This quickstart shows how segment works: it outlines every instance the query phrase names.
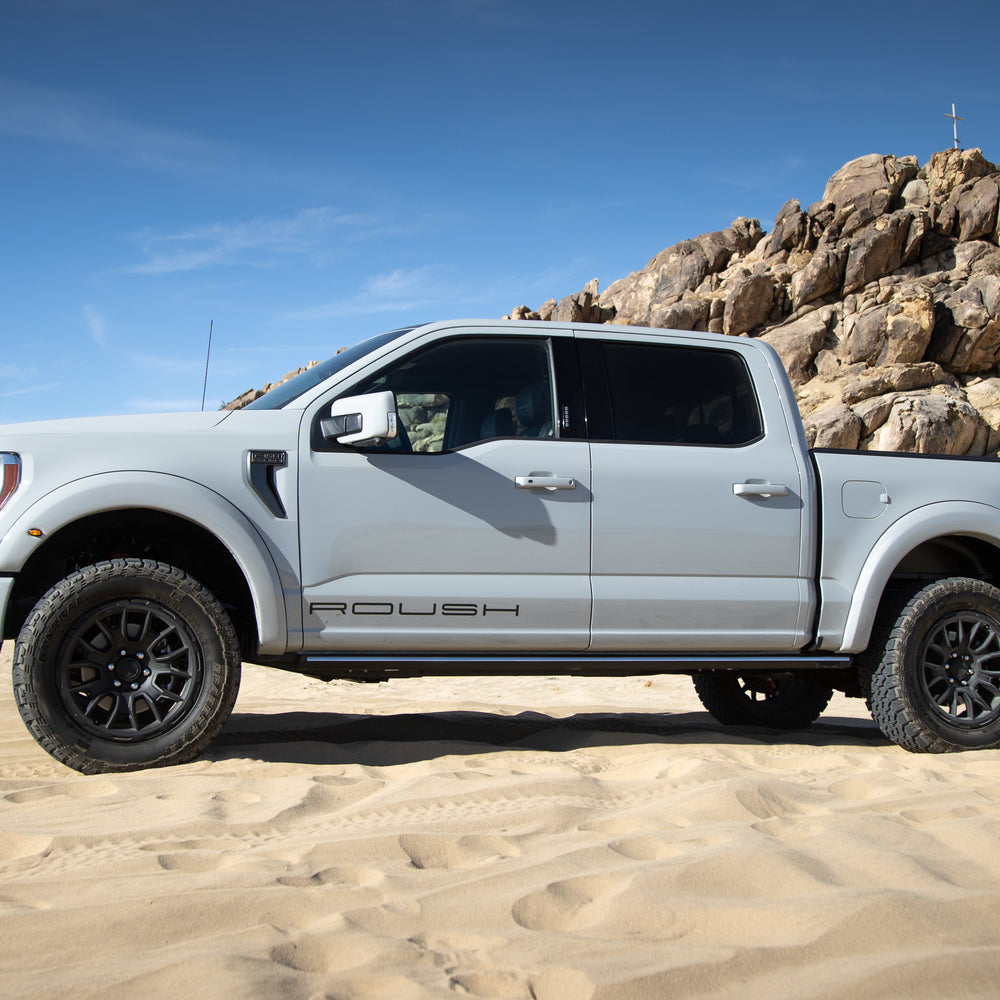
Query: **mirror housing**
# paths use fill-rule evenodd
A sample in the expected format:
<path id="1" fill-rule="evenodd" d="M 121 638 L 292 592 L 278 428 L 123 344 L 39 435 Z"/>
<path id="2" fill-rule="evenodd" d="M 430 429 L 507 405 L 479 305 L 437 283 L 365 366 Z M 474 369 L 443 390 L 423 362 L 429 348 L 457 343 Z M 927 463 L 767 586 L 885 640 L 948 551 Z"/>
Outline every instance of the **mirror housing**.
<path id="1" fill-rule="evenodd" d="M 393 391 L 384 391 L 376 393 L 344 397 L 333 402 L 330 409 L 330 416 L 321 421 L 321 431 L 326 439 L 357 447 L 379 445 L 385 440 L 395 438 L 397 434 L 397 418 L 395 398 Z"/>

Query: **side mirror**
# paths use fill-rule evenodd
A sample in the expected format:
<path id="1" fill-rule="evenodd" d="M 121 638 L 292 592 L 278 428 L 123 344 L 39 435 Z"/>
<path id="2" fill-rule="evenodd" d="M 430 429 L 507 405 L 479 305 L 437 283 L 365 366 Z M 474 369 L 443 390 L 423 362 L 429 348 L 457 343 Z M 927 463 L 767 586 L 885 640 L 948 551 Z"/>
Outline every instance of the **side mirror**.
<path id="1" fill-rule="evenodd" d="M 321 430 L 325 438 L 336 441 L 342 445 L 363 446 L 377 445 L 388 439 L 395 438 L 397 434 L 397 418 L 395 398 L 393 391 L 384 391 L 376 393 L 345 397 L 334 401 L 331 405 L 330 416 L 321 421 Z"/>

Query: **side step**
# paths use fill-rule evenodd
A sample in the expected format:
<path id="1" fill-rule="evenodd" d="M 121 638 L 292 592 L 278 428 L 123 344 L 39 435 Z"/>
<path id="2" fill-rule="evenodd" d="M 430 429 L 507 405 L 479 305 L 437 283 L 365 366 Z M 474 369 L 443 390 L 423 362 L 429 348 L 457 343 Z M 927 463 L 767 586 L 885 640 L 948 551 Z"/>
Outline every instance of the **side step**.
<path id="1" fill-rule="evenodd" d="M 553 655 L 549 654 L 493 655 L 370 655 L 323 655 L 309 654 L 286 659 L 278 658 L 263 661 L 270 665 L 324 679 L 386 680 L 394 677 L 504 675 L 634 676 L 670 673 L 691 674 L 704 671 L 763 672 L 767 673 L 838 670 L 850 668 L 852 657 L 844 655 L 814 656 L 810 655 L 676 656 L 638 654 Z"/>

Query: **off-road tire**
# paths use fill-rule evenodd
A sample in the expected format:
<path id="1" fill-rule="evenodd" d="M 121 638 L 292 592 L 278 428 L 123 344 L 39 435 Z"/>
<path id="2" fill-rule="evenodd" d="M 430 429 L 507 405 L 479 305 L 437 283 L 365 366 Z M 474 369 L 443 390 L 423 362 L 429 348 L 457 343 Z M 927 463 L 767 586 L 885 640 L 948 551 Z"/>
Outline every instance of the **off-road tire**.
<path id="1" fill-rule="evenodd" d="M 871 676 L 863 679 L 872 716 L 885 736 L 907 750 L 936 753 L 1000 747 L 1000 589 L 979 579 L 955 577 L 931 582 L 897 603 L 877 625 L 869 658 Z"/>
<path id="2" fill-rule="evenodd" d="M 695 688 L 701 702 L 717 721 L 725 725 L 750 725 L 785 730 L 795 730 L 807 728 L 821 715 L 832 697 L 833 689 L 820 681 L 792 673 L 739 675 L 722 671 L 696 674 L 693 678 Z"/>
<path id="3" fill-rule="evenodd" d="M 24 722 L 36 741 L 57 760 L 83 773 L 120 772 L 181 763 L 195 756 L 208 744 L 232 712 L 240 682 L 240 649 L 233 624 L 220 603 L 205 587 L 175 567 L 150 560 L 127 558 L 99 562 L 74 572 L 50 589 L 35 605 L 17 639 L 13 663 L 14 697 Z"/>

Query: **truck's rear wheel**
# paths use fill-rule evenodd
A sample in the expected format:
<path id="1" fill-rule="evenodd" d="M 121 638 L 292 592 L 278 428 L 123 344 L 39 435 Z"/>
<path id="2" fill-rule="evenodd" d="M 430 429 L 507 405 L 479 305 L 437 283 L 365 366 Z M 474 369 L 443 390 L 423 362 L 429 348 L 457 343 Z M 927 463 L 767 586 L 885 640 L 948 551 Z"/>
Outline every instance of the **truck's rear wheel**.
<path id="1" fill-rule="evenodd" d="M 931 583 L 916 592 L 899 610 L 889 628 L 880 660 L 874 665 L 870 679 L 869 703 L 874 720 L 885 735 L 903 748 L 917 752 L 944 752 L 1000 746 L 1000 589 L 975 578 L 948 578 Z"/>
<path id="2" fill-rule="evenodd" d="M 804 677 L 793 673 L 736 675 L 728 672 L 705 672 L 694 676 L 694 686 L 703 705 L 718 721 L 726 725 L 751 725 L 788 730 L 805 729 L 820 716 L 832 697 L 833 688 L 810 677 Z"/>
<path id="3" fill-rule="evenodd" d="M 158 562 L 130 558 L 112 560 L 85 567 L 65 578 L 42 597 L 23 626 L 15 649 L 13 671 L 15 699 L 28 729 L 43 748 L 60 761 L 84 773 L 115 772 L 180 763 L 194 756 L 208 743 L 229 716 L 239 690 L 240 658 L 235 630 L 225 610 L 207 589 L 177 568 Z"/>

